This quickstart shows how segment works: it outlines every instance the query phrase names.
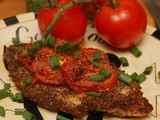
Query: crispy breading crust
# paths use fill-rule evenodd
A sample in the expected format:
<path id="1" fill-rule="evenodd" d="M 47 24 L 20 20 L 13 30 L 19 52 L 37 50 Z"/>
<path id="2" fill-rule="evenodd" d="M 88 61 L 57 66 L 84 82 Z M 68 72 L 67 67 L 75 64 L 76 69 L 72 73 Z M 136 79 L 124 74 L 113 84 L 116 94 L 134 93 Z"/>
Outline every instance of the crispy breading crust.
<path id="1" fill-rule="evenodd" d="M 64 86 L 58 86 L 48 85 L 41 83 L 37 83 L 27 87 L 24 86 L 23 80 L 27 79 L 33 75 L 24 68 L 17 60 L 16 53 L 17 47 L 15 46 L 11 46 L 7 48 L 6 47 L 4 54 L 4 58 L 6 65 L 7 68 L 9 72 L 9 75 L 15 83 L 16 85 L 22 92 L 26 98 L 37 103 L 39 105 L 46 108 L 50 109 L 54 111 L 61 111 L 67 113 L 72 114 L 75 116 L 80 117 L 87 114 L 88 111 L 103 111 L 112 115 L 122 117 L 138 117 L 147 116 L 153 109 L 152 105 L 150 104 L 146 98 L 142 97 L 143 93 L 141 92 L 141 88 L 139 84 L 138 83 L 134 83 L 130 85 L 127 85 L 119 80 L 116 85 L 113 89 L 103 93 L 103 96 L 99 97 L 90 96 L 85 93 L 86 92 L 76 93 L 68 88 L 70 87 Z"/>

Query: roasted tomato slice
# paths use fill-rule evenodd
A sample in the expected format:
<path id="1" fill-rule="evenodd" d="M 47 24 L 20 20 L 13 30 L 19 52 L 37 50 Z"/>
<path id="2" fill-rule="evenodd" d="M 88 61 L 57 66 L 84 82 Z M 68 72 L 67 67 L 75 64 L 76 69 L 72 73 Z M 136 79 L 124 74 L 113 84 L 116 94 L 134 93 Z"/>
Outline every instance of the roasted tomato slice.
<path id="1" fill-rule="evenodd" d="M 64 64 L 62 65 L 61 70 L 66 82 L 70 87 L 72 89 L 75 91 L 79 92 L 84 91 L 88 91 L 103 92 L 109 90 L 114 87 L 118 78 L 118 71 L 116 67 L 115 69 L 115 66 L 109 62 L 107 55 L 103 52 L 99 50 L 91 48 L 82 48 L 79 53 L 79 55 L 78 60 L 75 56 L 75 55 L 68 57 L 68 58 Z M 110 76 L 101 81 L 98 81 L 90 80 L 90 77 L 100 73 L 100 69 L 103 68 L 109 71 L 111 74 Z M 94 60 L 96 57 L 95 53 L 98 51 L 99 53 L 99 57 L 97 61 L 96 59 L 96 63 Z M 98 66 L 96 65 L 97 63 L 98 65 Z"/>
<path id="2" fill-rule="evenodd" d="M 23 55 L 27 49 L 28 48 L 29 48 L 31 44 L 28 44 L 24 45 L 22 49 L 19 53 L 17 57 L 17 58 L 19 61 L 27 70 L 32 71 L 31 65 L 32 61 L 31 57 L 30 56 L 24 57 L 23 56 Z"/>
<path id="3" fill-rule="evenodd" d="M 50 59 L 51 56 L 55 55 L 55 54 L 54 50 L 49 48 L 50 47 L 43 47 L 35 54 L 34 58 L 35 57 L 32 63 L 32 66 L 33 72 L 35 75 L 35 82 L 42 82 L 46 84 L 52 84 L 57 85 L 64 84 L 63 77 L 60 71 L 60 68 L 51 68 Z"/>

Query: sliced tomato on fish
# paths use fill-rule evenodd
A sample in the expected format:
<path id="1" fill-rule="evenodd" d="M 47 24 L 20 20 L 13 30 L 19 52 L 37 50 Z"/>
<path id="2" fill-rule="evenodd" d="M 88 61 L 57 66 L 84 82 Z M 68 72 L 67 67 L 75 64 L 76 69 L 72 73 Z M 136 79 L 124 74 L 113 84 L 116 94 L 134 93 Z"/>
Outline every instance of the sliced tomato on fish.
<path id="1" fill-rule="evenodd" d="M 35 78 L 34 81 L 37 82 L 42 82 L 46 84 L 50 84 L 57 85 L 64 84 L 63 77 L 61 73 L 60 68 L 52 68 L 50 58 L 51 57 L 55 55 L 56 55 L 53 49 L 52 49 L 48 47 L 42 47 L 35 55 L 35 57 L 32 63 L 32 65 L 33 73 L 35 74 Z M 58 56 L 57 57 L 58 59 Z"/>
<path id="2" fill-rule="evenodd" d="M 118 79 L 118 70 L 114 65 L 110 63 L 108 58 L 106 54 L 103 52 L 99 50 L 91 48 L 83 48 L 79 51 L 78 58 L 74 55 L 70 56 L 66 61 L 61 67 L 61 70 L 65 81 L 71 89 L 78 92 L 87 91 L 103 92 L 109 90 L 113 88 L 116 83 Z M 100 73 L 101 69 L 106 69 L 104 70 L 109 71 L 110 75 L 109 77 L 105 78 L 102 80 L 91 80 L 91 77 L 102 74 Z"/>

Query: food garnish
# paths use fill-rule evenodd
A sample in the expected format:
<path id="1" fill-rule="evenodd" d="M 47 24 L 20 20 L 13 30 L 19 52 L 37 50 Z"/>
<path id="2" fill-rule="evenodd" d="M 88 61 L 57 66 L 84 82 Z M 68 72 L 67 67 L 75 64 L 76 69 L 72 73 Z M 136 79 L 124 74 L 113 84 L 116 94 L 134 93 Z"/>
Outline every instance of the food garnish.
<path id="1" fill-rule="evenodd" d="M 137 58 L 141 56 L 142 55 L 142 51 L 140 50 L 135 46 L 133 46 L 130 50 L 131 53 Z"/>
<path id="2" fill-rule="evenodd" d="M 125 67 L 129 66 L 129 63 L 126 57 L 122 57 L 120 58 L 122 66 Z"/>

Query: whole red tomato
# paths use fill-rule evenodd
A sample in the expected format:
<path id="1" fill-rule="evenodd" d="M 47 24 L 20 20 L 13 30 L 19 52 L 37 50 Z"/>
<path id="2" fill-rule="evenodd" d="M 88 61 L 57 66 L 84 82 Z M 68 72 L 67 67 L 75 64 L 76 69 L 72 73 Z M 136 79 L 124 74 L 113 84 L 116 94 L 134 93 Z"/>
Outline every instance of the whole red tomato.
<path id="1" fill-rule="evenodd" d="M 53 28 L 51 32 L 51 35 L 58 38 L 69 40 L 75 43 L 79 43 L 81 41 L 86 29 L 87 23 L 86 15 L 85 14 L 79 5 L 74 5 L 63 13 L 63 14 Z M 38 17 L 38 22 L 40 30 L 43 34 L 45 32 L 47 28 L 50 24 L 53 19 L 54 19 L 58 12 L 60 8 L 56 7 L 53 8 L 48 10 L 49 9 L 44 9 L 39 12 Z M 60 0 L 59 5 L 64 5 L 68 4 L 71 0 Z"/>
<path id="2" fill-rule="evenodd" d="M 142 38 L 146 29 L 147 21 L 146 15 L 144 10 L 136 0 L 119 0 L 120 3 L 118 7 L 114 8 L 110 5 L 109 0 L 106 0 L 101 9 L 96 13 L 94 21 L 95 26 L 97 30 L 97 31 L 102 39 L 112 46 L 123 49 L 125 48 L 129 48 L 137 44 Z M 111 0 L 113 1 L 115 0 Z"/>

